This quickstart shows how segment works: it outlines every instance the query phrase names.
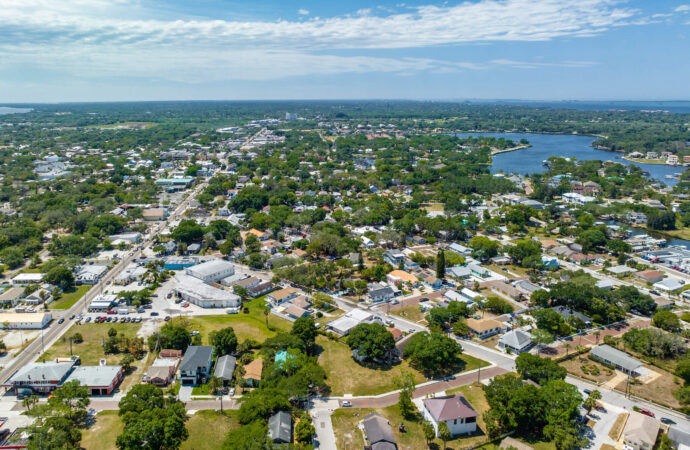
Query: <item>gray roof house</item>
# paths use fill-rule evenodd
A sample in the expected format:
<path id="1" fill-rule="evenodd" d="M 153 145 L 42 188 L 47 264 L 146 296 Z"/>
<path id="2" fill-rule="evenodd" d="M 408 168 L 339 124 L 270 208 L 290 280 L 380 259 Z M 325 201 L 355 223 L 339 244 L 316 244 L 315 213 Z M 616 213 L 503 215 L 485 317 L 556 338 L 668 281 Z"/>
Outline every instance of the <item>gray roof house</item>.
<path id="1" fill-rule="evenodd" d="M 393 290 L 390 286 L 376 283 L 369 285 L 369 291 L 367 297 L 372 303 L 376 303 L 388 301 L 396 295 Z"/>
<path id="2" fill-rule="evenodd" d="M 585 325 L 590 326 L 592 322 L 590 318 L 565 306 L 560 306 L 552 307 L 564 320 L 568 321 L 572 317 L 576 318 L 582 321 Z"/>
<path id="3" fill-rule="evenodd" d="M 686 446 L 684 447 L 690 448 L 690 431 L 683 431 L 677 426 L 671 426 L 668 431 L 668 436 L 679 449 L 682 446 Z"/>
<path id="4" fill-rule="evenodd" d="M 188 346 L 178 370 L 178 376 L 182 385 L 198 385 L 203 383 L 203 380 L 209 376 L 212 362 L 213 350 L 213 346 Z"/>
<path id="5" fill-rule="evenodd" d="M 396 440 L 390 425 L 387 419 L 378 413 L 372 413 L 364 417 L 363 421 L 363 425 L 365 432 L 367 441 L 372 450 L 397 450 L 397 445 Z"/>
<path id="6" fill-rule="evenodd" d="M 234 371 L 236 366 L 236 357 L 229 355 L 224 355 L 217 359 L 214 371 L 214 376 L 222 380 L 224 383 L 232 381 Z"/>
<path id="7" fill-rule="evenodd" d="M 517 329 L 516 329 L 501 336 L 498 342 L 498 347 L 503 350 L 508 350 L 513 353 L 521 353 L 530 349 L 533 345 L 530 333 Z"/>
<path id="8" fill-rule="evenodd" d="M 591 352 L 592 357 L 612 366 L 624 373 L 634 376 L 639 376 L 639 370 L 644 364 L 631 357 L 627 354 L 621 351 L 607 345 L 600 345 L 593 348 Z"/>
<path id="9" fill-rule="evenodd" d="M 291 413 L 284 411 L 278 411 L 269 418 L 268 422 L 269 436 L 272 441 L 278 443 L 284 443 L 288 444 L 292 443 L 292 424 Z"/>

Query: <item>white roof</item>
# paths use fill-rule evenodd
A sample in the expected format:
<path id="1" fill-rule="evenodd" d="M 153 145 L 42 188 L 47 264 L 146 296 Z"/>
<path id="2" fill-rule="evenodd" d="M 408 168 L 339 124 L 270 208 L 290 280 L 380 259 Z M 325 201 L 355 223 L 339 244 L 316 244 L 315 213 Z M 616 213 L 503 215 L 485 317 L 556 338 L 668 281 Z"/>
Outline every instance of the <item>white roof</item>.
<path id="1" fill-rule="evenodd" d="M 682 284 L 677 280 L 669 278 L 658 282 L 653 285 L 655 288 L 660 289 L 666 291 L 674 291 L 682 288 L 685 284 Z"/>
<path id="2" fill-rule="evenodd" d="M 227 261 L 220 259 L 215 259 L 187 268 L 186 272 L 191 275 L 201 278 L 218 274 L 223 272 L 230 271 L 234 272 L 234 265 Z"/>
<path id="3" fill-rule="evenodd" d="M 632 272 L 636 272 L 637 270 L 627 266 L 623 265 L 617 265 L 619 266 L 610 267 L 606 269 L 607 271 L 615 274 L 619 274 Z"/>
<path id="4" fill-rule="evenodd" d="M 21 273 L 16 275 L 16 276 L 11 279 L 14 281 L 41 281 L 43 278 L 44 274 L 42 273 Z"/>
<path id="5" fill-rule="evenodd" d="M 481 297 L 481 294 L 478 293 L 471 290 L 467 288 L 463 288 L 461 291 L 461 294 L 468 298 L 473 299 L 478 298 L 476 297 Z"/>
<path id="6" fill-rule="evenodd" d="M 117 376 L 118 373 L 122 370 L 121 366 L 106 366 L 77 366 L 71 374 L 67 378 L 64 382 L 68 382 L 76 380 L 82 385 L 92 387 L 97 387 L 110 386 L 113 381 Z"/>
<path id="7" fill-rule="evenodd" d="M 235 301 L 239 305 L 241 301 L 240 297 L 232 292 L 209 285 L 205 283 L 198 278 L 180 273 L 176 275 L 177 287 L 176 285 L 175 290 L 185 295 L 193 297 L 202 301 L 209 301 L 228 300 Z"/>

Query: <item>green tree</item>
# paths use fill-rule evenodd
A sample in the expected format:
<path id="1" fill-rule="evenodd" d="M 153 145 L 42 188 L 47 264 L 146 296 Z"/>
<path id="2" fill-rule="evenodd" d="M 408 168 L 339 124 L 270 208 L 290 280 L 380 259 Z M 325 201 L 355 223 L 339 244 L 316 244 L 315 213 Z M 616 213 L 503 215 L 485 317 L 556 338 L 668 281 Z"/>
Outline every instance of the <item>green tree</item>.
<path id="1" fill-rule="evenodd" d="M 122 367 L 125 373 L 129 372 L 135 360 L 134 356 L 130 354 L 125 354 L 121 360 L 120 359 L 120 364 Z"/>
<path id="2" fill-rule="evenodd" d="M 567 373 L 566 369 L 560 366 L 553 360 L 549 358 L 542 358 L 538 356 L 527 353 L 521 353 L 516 360 L 516 371 L 525 379 L 529 379 L 541 385 L 545 385 L 548 381 L 555 380 L 563 380 Z"/>
<path id="3" fill-rule="evenodd" d="M 265 421 L 257 420 L 246 425 L 233 430 L 228 433 L 223 444 L 223 450 L 250 450 L 269 449 L 273 447 L 273 443 L 268 436 L 268 429 Z"/>
<path id="4" fill-rule="evenodd" d="M 219 356 L 227 355 L 232 353 L 237 349 L 238 340 L 232 327 L 227 327 L 217 331 L 212 331 L 209 335 L 209 340 L 214 349 L 216 355 Z"/>
<path id="5" fill-rule="evenodd" d="M 461 353 L 462 349 L 456 341 L 442 333 L 417 332 L 411 337 L 403 353 L 404 358 L 409 359 L 411 365 L 428 374 L 437 374 L 452 371 L 458 357 Z"/>
<path id="6" fill-rule="evenodd" d="M 675 374 L 684 380 L 686 384 L 690 385 L 690 358 L 680 359 L 676 365 Z"/>
<path id="7" fill-rule="evenodd" d="M 425 420 L 422 425 L 423 433 L 424 435 L 427 448 L 429 447 L 430 442 L 432 442 L 435 437 L 435 430 L 432 423 L 428 421 Z"/>
<path id="8" fill-rule="evenodd" d="M 303 318 L 298 318 L 293 324 L 290 333 L 303 341 L 305 350 L 310 354 L 313 354 L 316 346 L 315 340 L 318 332 L 314 320 L 310 317 L 305 317 Z"/>
<path id="9" fill-rule="evenodd" d="M 188 244 L 201 240 L 204 234 L 203 228 L 194 220 L 182 220 L 176 228 L 172 232 L 171 236 L 176 241 Z"/>
<path id="10" fill-rule="evenodd" d="M 44 281 L 51 284 L 58 286 L 65 291 L 71 289 L 74 285 L 75 280 L 73 272 L 68 268 L 64 266 L 58 266 L 53 268 L 48 272 L 44 276 Z"/>
<path id="11" fill-rule="evenodd" d="M 483 261 L 490 259 L 498 254 L 499 246 L 498 242 L 490 239 L 484 236 L 475 236 L 470 240 L 469 245 L 472 249 L 472 256 Z"/>
<path id="12" fill-rule="evenodd" d="M 313 438 L 316 433 L 316 429 L 309 420 L 303 418 L 295 427 L 295 439 L 300 443 L 304 445 L 311 443 Z"/>
<path id="13" fill-rule="evenodd" d="M 374 360 L 386 357 L 391 350 L 395 347 L 395 342 L 393 336 L 384 326 L 377 323 L 361 323 L 353 328 L 350 332 L 347 338 L 347 345 L 354 351 L 356 349 L 360 356 L 364 356 L 368 360 Z"/>
<path id="14" fill-rule="evenodd" d="M 542 329 L 537 329 L 532 331 L 532 339 L 535 344 L 537 344 L 539 352 L 541 352 L 544 346 L 554 341 L 553 335 L 547 331 Z"/>
<path id="15" fill-rule="evenodd" d="M 439 279 L 444 279 L 445 277 L 446 262 L 445 261 L 445 255 L 443 250 L 440 250 L 437 255 L 436 262 L 436 277 Z"/>
<path id="16" fill-rule="evenodd" d="M 451 439 L 452 437 L 450 430 L 446 422 L 445 421 L 441 421 L 438 425 L 438 431 L 439 437 L 443 440 L 444 446 L 444 450 L 445 450 L 447 445 L 447 441 Z"/>
<path id="17" fill-rule="evenodd" d="M 665 309 L 659 311 L 654 314 L 653 319 L 653 325 L 664 330 L 673 332 L 677 331 L 681 329 L 681 324 L 679 319 L 677 315 L 670 311 Z"/>
<path id="18" fill-rule="evenodd" d="M 274 413 L 281 410 L 289 410 L 291 406 L 285 391 L 275 388 L 261 388 L 250 392 L 246 394 L 240 399 L 241 405 L 238 412 L 240 423 L 247 424 L 257 420 L 265 420 Z"/>
<path id="19" fill-rule="evenodd" d="M 415 387 L 414 375 L 409 372 L 403 372 L 400 377 L 397 377 L 394 381 L 395 387 L 400 390 L 398 404 L 400 412 L 403 418 L 410 420 L 414 417 L 415 407 L 412 401 L 412 397 Z"/>

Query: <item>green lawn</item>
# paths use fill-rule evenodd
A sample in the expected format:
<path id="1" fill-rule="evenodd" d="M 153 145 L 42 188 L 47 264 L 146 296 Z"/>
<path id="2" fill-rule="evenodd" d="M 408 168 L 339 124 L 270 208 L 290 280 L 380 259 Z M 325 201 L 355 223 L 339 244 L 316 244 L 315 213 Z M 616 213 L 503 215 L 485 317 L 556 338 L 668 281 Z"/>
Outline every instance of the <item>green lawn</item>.
<path id="1" fill-rule="evenodd" d="M 212 395 L 210 394 L 209 385 L 207 384 L 203 384 L 198 386 L 194 386 L 192 391 L 192 395 Z"/>
<path id="2" fill-rule="evenodd" d="M 123 356 L 122 354 L 113 354 L 105 355 L 102 346 L 102 342 L 108 338 L 108 329 L 113 328 L 119 333 L 123 333 L 128 338 L 133 338 L 141 326 L 140 324 L 124 323 L 103 323 L 99 324 L 91 323 L 86 324 L 72 326 L 55 344 L 52 345 L 40 359 L 48 361 L 60 357 L 70 357 L 70 343 L 68 338 L 76 333 L 80 333 L 84 340 L 80 344 L 72 343 L 72 350 L 74 355 L 79 355 L 83 365 L 98 365 L 100 359 L 105 358 L 109 364 L 117 364 Z"/>
<path id="3" fill-rule="evenodd" d="M 62 294 L 59 300 L 54 301 L 48 305 L 50 309 L 64 310 L 70 308 L 89 291 L 92 286 L 88 285 L 82 285 L 67 291 Z"/>
<path id="4" fill-rule="evenodd" d="M 389 366 L 383 366 L 375 364 L 363 365 L 353 360 L 349 347 L 343 343 L 333 341 L 322 336 L 317 336 L 317 344 L 323 349 L 319 357 L 319 363 L 325 370 L 327 377 L 327 383 L 331 389 L 331 395 L 337 396 L 346 394 L 361 395 L 375 395 L 384 393 L 395 389 L 395 379 L 401 376 L 404 371 L 414 374 L 416 384 L 422 383 L 426 380 L 423 374 L 410 366 L 407 361 L 403 360 L 397 365 Z M 458 367 L 457 372 L 476 369 L 480 363 L 484 367 L 489 363 L 467 355 L 461 355 L 460 365 L 465 367 Z"/>
<path id="5" fill-rule="evenodd" d="M 402 419 L 397 404 L 386 408 L 375 409 L 343 408 L 337 409 L 331 417 L 336 439 L 336 445 L 338 449 L 348 449 L 363 448 L 364 444 L 363 434 L 357 426 L 360 421 L 367 415 L 373 412 L 381 414 L 389 421 L 400 450 L 414 450 L 428 448 L 423 433 L 421 415 L 417 414 L 413 420 Z M 458 438 L 447 442 L 447 450 L 473 448 L 487 450 L 496 448 L 495 444 L 480 445 L 487 438 L 482 431 L 477 436 Z M 436 438 L 431 443 L 438 449 L 443 449 L 443 440 Z M 405 426 L 406 433 L 401 433 L 398 427 L 402 422 Z"/>
<path id="6" fill-rule="evenodd" d="M 204 345 L 209 343 L 209 332 L 216 331 L 231 326 L 240 341 L 250 338 L 260 342 L 274 335 L 280 331 L 289 331 L 292 325 L 291 322 L 271 314 L 268 317 L 268 324 L 271 329 L 266 326 L 266 317 L 263 313 L 263 297 L 244 304 L 249 308 L 249 313 L 230 314 L 206 316 L 200 316 L 192 318 L 172 318 L 172 322 L 188 323 L 187 324 L 190 331 L 200 331 Z"/>
<path id="7" fill-rule="evenodd" d="M 117 436 L 121 433 L 124 426 L 118 414 L 118 411 L 102 411 L 97 414 L 95 422 L 92 426 L 82 432 L 81 446 L 87 450 L 113 450 L 117 449 L 115 443 Z"/>
<path id="8" fill-rule="evenodd" d="M 190 437 L 180 446 L 181 450 L 209 450 L 221 448 L 227 433 L 232 430 L 239 427 L 239 422 L 236 411 L 227 410 L 222 414 L 218 411 L 202 410 L 189 417 L 186 426 Z M 124 426 L 117 411 L 104 411 L 96 414 L 96 422 L 88 429 L 83 431 L 81 445 L 85 450 L 116 450 L 115 442 L 117 437 L 121 432 Z"/>
<path id="9" fill-rule="evenodd" d="M 391 309 L 391 314 L 399 316 L 411 321 L 417 323 L 423 320 L 425 316 L 426 312 L 423 312 L 417 304 L 409 305 L 402 308 Z"/>
<path id="10" fill-rule="evenodd" d="M 181 450 L 211 450 L 221 448 L 226 436 L 228 432 L 239 427 L 239 421 L 237 417 L 237 411 L 233 410 L 225 410 L 222 415 L 219 411 L 207 410 L 198 411 L 187 421 L 186 425 L 189 433 L 189 438 L 181 445 Z"/>

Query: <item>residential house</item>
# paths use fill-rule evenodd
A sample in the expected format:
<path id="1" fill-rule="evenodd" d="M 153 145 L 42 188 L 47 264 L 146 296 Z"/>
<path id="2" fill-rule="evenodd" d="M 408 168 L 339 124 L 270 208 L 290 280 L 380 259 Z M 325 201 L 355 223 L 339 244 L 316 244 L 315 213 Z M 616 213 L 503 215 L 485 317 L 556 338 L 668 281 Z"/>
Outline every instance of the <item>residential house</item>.
<path id="1" fill-rule="evenodd" d="M 393 298 L 395 294 L 392 288 L 386 284 L 376 283 L 371 283 L 368 288 L 367 298 L 369 302 L 374 303 L 386 302 Z"/>
<path id="2" fill-rule="evenodd" d="M 288 287 L 270 293 L 265 299 L 275 305 L 279 305 L 299 296 L 299 291 L 292 287 Z"/>
<path id="3" fill-rule="evenodd" d="M 261 380 L 263 367 L 263 362 L 262 358 L 257 358 L 244 366 L 244 373 L 243 377 L 245 384 L 250 387 L 258 387 Z"/>
<path id="4" fill-rule="evenodd" d="M 570 323 L 571 321 L 576 319 L 582 321 L 586 327 L 590 327 L 592 324 L 592 320 L 585 315 L 573 310 L 570 308 L 561 305 L 561 306 L 552 307 L 566 322 Z"/>
<path id="5" fill-rule="evenodd" d="M 634 276 L 640 279 L 645 282 L 652 283 L 652 284 L 660 282 L 666 275 L 662 272 L 657 270 L 653 270 L 649 270 L 639 271 L 634 274 Z"/>
<path id="6" fill-rule="evenodd" d="M 504 334 L 500 337 L 498 343 L 498 347 L 503 350 L 518 354 L 529 350 L 533 345 L 530 333 L 517 329 Z"/>
<path id="7" fill-rule="evenodd" d="M 422 413 L 424 419 L 431 422 L 436 432 L 436 436 L 439 437 L 439 424 L 444 421 L 453 436 L 474 433 L 477 429 L 477 422 L 478 414 L 462 394 L 443 396 L 423 399 L 422 404 L 423 404 Z"/>
<path id="8" fill-rule="evenodd" d="M 3 292 L 0 296 L 0 304 L 5 305 L 15 306 L 19 301 L 19 300 L 23 298 L 25 289 L 20 287 L 11 287 Z"/>
<path id="9" fill-rule="evenodd" d="M 623 444 L 629 448 L 635 450 L 651 450 L 655 445 L 660 429 L 660 424 L 659 420 L 637 412 L 631 411 L 623 431 Z"/>
<path id="10" fill-rule="evenodd" d="M 236 357 L 229 355 L 224 355 L 217 359 L 214 371 L 214 376 L 218 378 L 222 381 L 224 385 L 231 383 L 236 365 Z"/>
<path id="11" fill-rule="evenodd" d="M 401 251 L 397 250 L 386 250 L 384 253 L 384 261 L 388 263 L 397 268 L 400 264 L 404 263 L 405 256 Z"/>
<path id="12" fill-rule="evenodd" d="M 390 284 L 397 285 L 395 286 L 405 283 L 409 283 L 413 284 L 417 282 L 417 277 L 405 271 L 396 269 L 390 272 L 386 275 L 387 280 Z"/>
<path id="13" fill-rule="evenodd" d="M 266 281 L 267 282 L 261 282 L 257 284 L 247 287 L 247 291 L 252 298 L 256 298 L 266 294 L 274 290 L 275 286 L 270 282 Z"/>
<path id="14" fill-rule="evenodd" d="M 468 267 L 456 265 L 447 269 L 447 273 L 450 277 L 462 279 L 469 279 L 472 275 L 472 270 Z"/>
<path id="15" fill-rule="evenodd" d="M 397 449 L 397 443 L 389 422 L 385 417 L 377 413 L 372 413 L 366 416 L 365 416 L 362 422 L 368 445 L 372 450 L 393 450 Z"/>
<path id="16" fill-rule="evenodd" d="M 493 319 L 482 319 L 478 320 L 473 318 L 467 318 L 467 324 L 470 330 L 480 339 L 484 339 L 492 336 L 499 333 L 503 330 L 504 325 L 500 322 Z"/>
<path id="17" fill-rule="evenodd" d="M 213 353 L 213 346 L 189 346 L 186 351 L 178 370 L 178 377 L 182 385 L 190 385 L 195 386 L 203 383 L 210 375 Z"/>
<path id="18" fill-rule="evenodd" d="M 684 283 L 676 279 L 672 278 L 668 278 L 653 284 L 653 286 L 656 290 L 667 293 L 672 293 L 678 291 L 684 287 Z"/>
<path id="19" fill-rule="evenodd" d="M 269 417 L 268 424 L 268 433 L 269 437 L 274 443 L 285 444 L 292 444 L 292 421 L 291 414 L 286 411 L 279 411 Z"/>

